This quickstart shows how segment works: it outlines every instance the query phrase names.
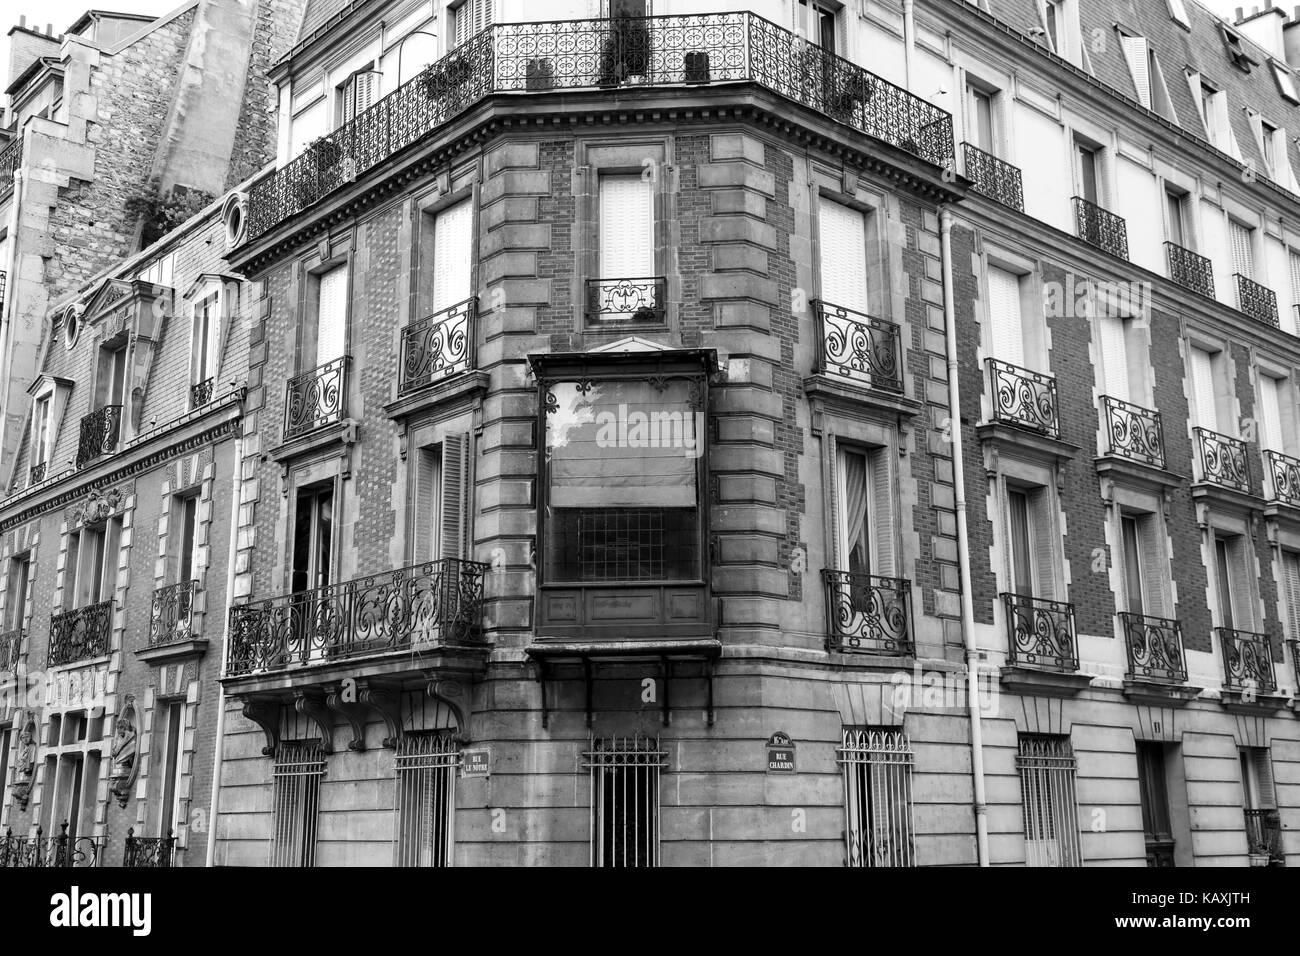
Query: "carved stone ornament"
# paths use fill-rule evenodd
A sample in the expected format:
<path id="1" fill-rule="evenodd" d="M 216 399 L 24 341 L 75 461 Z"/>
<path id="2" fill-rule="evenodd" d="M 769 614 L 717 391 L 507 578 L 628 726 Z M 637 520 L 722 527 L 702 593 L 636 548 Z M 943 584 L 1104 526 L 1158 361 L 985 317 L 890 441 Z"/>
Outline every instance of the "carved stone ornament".
<path id="1" fill-rule="evenodd" d="M 98 489 L 92 489 L 85 503 L 77 514 L 80 523 L 85 526 L 94 526 L 107 520 L 116 510 L 122 498 L 121 492 L 116 488 L 110 488 L 107 492 L 102 492 Z"/>
<path id="2" fill-rule="evenodd" d="M 37 739 L 38 731 L 35 716 L 28 711 L 19 723 L 20 731 L 16 747 L 14 780 L 12 787 L 14 801 L 20 810 L 26 811 L 37 765 Z"/>
<path id="3" fill-rule="evenodd" d="M 114 734 L 111 747 L 110 787 L 120 806 L 125 809 L 138 772 L 139 750 L 138 719 L 134 695 L 128 694 L 114 724 Z"/>

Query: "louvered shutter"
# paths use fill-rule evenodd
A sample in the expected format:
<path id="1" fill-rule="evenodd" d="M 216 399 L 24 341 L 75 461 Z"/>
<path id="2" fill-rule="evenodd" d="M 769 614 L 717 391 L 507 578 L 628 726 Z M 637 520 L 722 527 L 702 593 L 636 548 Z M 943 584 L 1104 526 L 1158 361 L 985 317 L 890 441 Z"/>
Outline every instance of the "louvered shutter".
<path id="1" fill-rule="evenodd" d="M 1147 38 L 1134 36 L 1121 36 L 1122 47 L 1134 82 L 1139 102 L 1145 107 L 1150 108 L 1152 104 L 1149 49 Z"/>
<path id="2" fill-rule="evenodd" d="M 1144 598 L 1147 615 L 1158 617 L 1168 617 L 1168 610 L 1165 601 L 1165 579 L 1167 568 L 1166 554 L 1167 550 L 1157 515 L 1149 514 L 1140 518 L 1138 522 Z"/>
<path id="3" fill-rule="evenodd" d="M 653 226 L 654 222 L 652 182 L 638 174 L 600 176 L 599 195 L 600 279 L 647 278 L 655 275 Z"/>
<path id="4" fill-rule="evenodd" d="M 1281 405 L 1279 395 L 1279 384 L 1277 380 L 1267 375 L 1261 374 L 1259 378 L 1260 406 L 1257 425 L 1264 448 L 1276 451 L 1285 451 L 1281 419 Z"/>
<path id="5" fill-rule="evenodd" d="M 1251 748 L 1251 758 L 1256 780 L 1257 787 L 1258 809 L 1275 809 L 1277 805 L 1269 749 L 1261 747 Z"/>
<path id="6" fill-rule="evenodd" d="M 868 296 L 866 237 L 866 221 L 863 213 L 842 204 L 824 199 L 819 204 L 819 226 L 821 295 L 826 302 L 865 313 L 869 311 Z"/>
<path id="7" fill-rule="evenodd" d="M 1296 314 L 1296 306 L 1300 306 L 1300 255 L 1292 251 L 1288 253 L 1288 260 L 1291 290 L 1291 297 L 1293 305 L 1292 312 L 1290 319 L 1293 331 L 1300 331 L 1300 318 Z"/>
<path id="8" fill-rule="evenodd" d="M 319 288 L 316 362 L 319 367 L 345 355 L 347 290 L 348 285 L 346 264 L 332 268 L 319 276 Z"/>
<path id="9" fill-rule="evenodd" d="M 438 312 L 469 298 L 472 293 L 472 228 L 473 222 L 471 201 L 466 200 L 439 212 L 434 219 L 433 310 Z"/>
<path id="10" fill-rule="evenodd" d="M 1240 630 L 1253 631 L 1255 627 L 1255 617 L 1256 609 L 1249 578 L 1247 572 L 1247 537 L 1235 536 L 1227 542 L 1229 585 L 1232 591 L 1235 627 Z"/>
<path id="11" fill-rule="evenodd" d="M 1020 276 L 990 264 L 988 271 L 988 310 L 992 333 L 991 340 L 992 352 L 994 357 L 1017 366 L 1025 366 L 1024 342 L 1020 292 Z"/>
<path id="12" fill-rule="evenodd" d="M 1196 414 L 1196 424 L 1207 429 L 1218 431 L 1217 406 L 1215 396 L 1215 384 L 1213 372 L 1213 358 L 1210 352 L 1194 347 L 1191 350 L 1192 372 L 1192 385 Z"/>
<path id="13" fill-rule="evenodd" d="M 1050 492 L 1045 488 L 1039 488 L 1032 493 L 1030 502 L 1031 506 L 1030 533 L 1032 538 L 1034 553 L 1035 597 L 1056 600 L 1055 577 L 1055 568 L 1057 548 L 1057 540 L 1052 533 L 1053 525 Z"/>
<path id="14" fill-rule="evenodd" d="M 1288 639 L 1300 641 L 1300 555 L 1294 552 L 1282 551 L 1284 586 L 1286 605 Z"/>
<path id="15" fill-rule="evenodd" d="M 1229 220 L 1229 231 L 1234 271 L 1248 278 L 1253 278 L 1254 274 L 1253 262 L 1252 235 L 1253 230 L 1234 220 Z"/>
<path id="16" fill-rule="evenodd" d="M 1122 317 L 1111 315 L 1103 315 L 1098 318 L 1099 348 L 1105 380 L 1106 393 L 1112 397 L 1125 401 L 1131 401 L 1126 344 L 1126 322 Z"/>
<path id="17" fill-rule="evenodd" d="M 887 449 L 877 449 L 868 454 L 868 479 L 870 484 L 871 502 L 868 517 L 871 529 L 871 539 L 874 553 L 872 557 L 872 574 L 889 577 L 895 576 L 894 555 L 894 514 L 891 483 L 888 465 L 889 453 Z"/>
<path id="18" fill-rule="evenodd" d="M 441 518 L 438 507 L 438 500 L 441 481 L 439 448 L 420 448 L 416 463 L 413 535 L 415 544 L 414 557 L 418 563 L 437 559 L 438 533 Z"/>
<path id="19" fill-rule="evenodd" d="M 439 532 L 439 542 L 442 558 L 462 558 L 465 553 L 466 525 L 466 509 L 469 442 L 469 435 L 462 433 L 445 436 L 442 445 L 441 476 L 441 520 Z"/>

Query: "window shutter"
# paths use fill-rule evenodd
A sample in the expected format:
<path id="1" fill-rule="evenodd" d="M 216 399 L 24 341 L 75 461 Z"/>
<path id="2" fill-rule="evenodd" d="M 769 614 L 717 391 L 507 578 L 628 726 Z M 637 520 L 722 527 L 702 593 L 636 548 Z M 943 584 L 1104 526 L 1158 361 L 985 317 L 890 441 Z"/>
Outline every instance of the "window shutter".
<path id="1" fill-rule="evenodd" d="M 1055 578 L 1056 540 L 1053 535 L 1050 493 L 1047 488 L 1040 488 L 1031 494 L 1030 530 L 1034 555 L 1035 596 L 1049 600 L 1056 600 Z"/>
<path id="2" fill-rule="evenodd" d="M 414 548 L 414 560 L 421 563 L 434 560 L 441 555 L 435 553 L 438 542 L 441 517 L 437 508 L 441 481 L 440 455 L 438 448 L 421 448 L 416 463 L 413 532 Z"/>
<path id="3" fill-rule="evenodd" d="M 324 365 L 344 355 L 347 294 L 348 288 L 346 264 L 332 268 L 319 276 L 319 295 L 317 337 L 317 365 Z"/>
<path id="4" fill-rule="evenodd" d="M 822 199 L 819 204 L 819 231 L 821 294 L 824 301 L 864 313 L 869 312 L 866 241 L 866 218 L 862 212 L 833 201 Z"/>
<path id="5" fill-rule="evenodd" d="M 1106 392 L 1112 397 L 1125 401 L 1131 401 L 1126 346 L 1126 322 L 1122 317 L 1111 315 L 1101 315 L 1098 320 L 1099 342 Z"/>
<path id="6" fill-rule="evenodd" d="M 874 552 L 871 573 L 886 577 L 895 576 L 894 551 L 894 514 L 891 482 L 888 464 L 889 460 L 889 450 L 881 448 L 873 451 L 868 455 L 868 472 L 872 497 L 868 519 L 871 524 L 871 534 Z"/>
<path id="7" fill-rule="evenodd" d="M 1023 596 L 1033 596 L 1034 586 L 1033 561 L 1033 542 L 1029 496 L 1025 491 L 1007 490 L 1008 530 L 1010 540 L 1011 575 L 1012 579 L 1010 591 Z"/>
<path id="8" fill-rule="evenodd" d="M 1234 220 L 1229 220 L 1229 228 L 1232 256 L 1234 271 L 1248 278 L 1254 277 L 1251 237 L 1252 230 Z"/>
<path id="9" fill-rule="evenodd" d="M 1139 101 L 1144 107 L 1152 108 L 1149 48 L 1147 38 L 1135 36 L 1121 36 L 1123 51 L 1133 79 Z"/>
<path id="10" fill-rule="evenodd" d="M 1215 384 L 1213 372 L 1213 356 L 1206 350 L 1194 347 L 1191 350 L 1192 378 L 1192 387 L 1196 413 L 1196 425 L 1213 430 L 1217 430 L 1217 408 L 1215 394 Z"/>
<path id="11" fill-rule="evenodd" d="M 1020 293 L 1020 276 L 995 266 L 988 266 L 988 310 L 992 333 L 992 352 L 994 357 L 1018 366 L 1025 365 L 1023 326 Z"/>
<path id="12" fill-rule="evenodd" d="M 1300 640 L 1300 555 L 1294 552 L 1282 551 L 1284 585 L 1287 620 L 1287 637 L 1292 640 Z"/>
<path id="13" fill-rule="evenodd" d="M 1275 791 L 1269 749 L 1261 747 L 1251 748 L 1251 761 L 1254 769 L 1257 787 L 1258 809 L 1276 809 Z"/>
<path id="14" fill-rule="evenodd" d="M 465 513 L 468 477 L 468 457 L 469 435 L 464 433 L 445 436 L 442 445 L 441 476 L 441 521 L 438 536 L 442 558 L 463 558 L 465 553 L 466 524 Z"/>
<path id="15" fill-rule="evenodd" d="M 652 182 L 638 174 L 601 176 L 599 184 L 600 221 L 599 225 L 600 279 L 645 278 L 655 275 L 653 226 L 654 222 Z"/>
<path id="16" fill-rule="evenodd" d="M 1167 548 L 1158 518 L 1155 514 L 1148 514 L 1138 520 L 1142 579 L 1147 614 L 1157 617 L 1169 617 L 1165 599 L 1165 578 L 1167 566 L 1166 556 Z"/>
<path id="17" fill-rule="evenodd" d="M 434 265 L 433 311 L 438 312 L 469 298 L 472 293 L 472 230 L 473 222 L 471 201 L 466 200 L 439 212 L 434 219 Z"/>
<path id="18" fill-rule="evenodd" d="M 1283 438 L 1279 382 L 1270 376 L 1261 374 L 1259 378 L 1260 399 L 1259 420 L 1257 424 L 1264 448 L 1285 453 L 1286 447 Z"/>
<path id="19" fill-rule="evenodd" d="M 1300 255 L 1292 250 L 1288 255 L 1292 302 L 1296 305 L 1300 305 Z M 1293 316 L 1291 321 L 1295 322 L 1295 317 Z"/>
<path id="20" fill-rule="evenodd" d="M 1255 627 L 1255 604 L 1247 572 L 1247 563 L 1248 557 L 1247 544 L 1250 539 L 1243 536 L 1236 536 L 1228 541 L 1227 554 L 1228 552 L 1229 585 L 1232 591 L 1235 627 L 1240 630 L 1253 631 Z"/>

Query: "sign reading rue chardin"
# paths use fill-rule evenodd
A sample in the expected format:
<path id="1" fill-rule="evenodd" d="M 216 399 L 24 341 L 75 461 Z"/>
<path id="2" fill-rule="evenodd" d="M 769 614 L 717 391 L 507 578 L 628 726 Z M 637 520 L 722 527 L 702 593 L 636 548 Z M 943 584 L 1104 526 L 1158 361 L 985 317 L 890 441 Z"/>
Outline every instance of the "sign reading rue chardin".
<path id="1" fill-rule="evenodd" d="M 777 731 L 767 740 L 767 773 L 796 773 L 795 754 L 795 745 L 790 737 L 785 733 Z"/>

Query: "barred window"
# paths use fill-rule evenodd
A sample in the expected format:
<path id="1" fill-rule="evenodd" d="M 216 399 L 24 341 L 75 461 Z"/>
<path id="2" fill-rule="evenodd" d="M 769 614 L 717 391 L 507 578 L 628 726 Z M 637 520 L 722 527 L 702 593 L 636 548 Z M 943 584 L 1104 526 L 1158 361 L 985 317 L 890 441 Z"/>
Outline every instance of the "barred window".
<path id="1" fill-rule="evenodd" d="M 1017 762 L 1021 779 L 1024 828 L 1026 844 L 1026 866 L 1078 866 L 1082 864 L 1075 781 L 1076 769 L 1074 754 L 1068 737 L 1052 735 L 1020 735 Z"/>
<path id="2" fill-rule="evenodd" d="M 458 747 L 449 735 L 436 733 L 406 734 L 399 744 L 395 760 L 396 794 L 395 865 L 414 867 L 442 867 L 452 865 L 452 857 L 456 775 L 460 757 Z"/>
<path id="3" fill-rule="evenodd" d="M 594 739 L 584 757 L 584 765 L 589 769 L 591 778 L 591 866 L 650 867 L 659 866 L 659 774 L 667 754 L 660 750 L 658 737 L 609 737 Z"/>
<path id="4" fill-rule="evenodd" d="M 296 741 L 283 743 L 277 750 L 273 772 L 274 789 L 273 796 L 274 810 L 272 856 L 272 866 L 309 867 L 315 866 L 320 782 L 325 770 L 324 752 L 319 741 Z"/>
<path id="5" fill-rule="evenodd" d="M 844 729 L 842 746 L 837 752 L 837 760 L 842 767 L 845 789 L 847 866 L 890 867 L 912 866 L 915 862 L 913 837 L 912 780 L 913 755 L 907 735 L 899 730 L 884 728 Z"/>

